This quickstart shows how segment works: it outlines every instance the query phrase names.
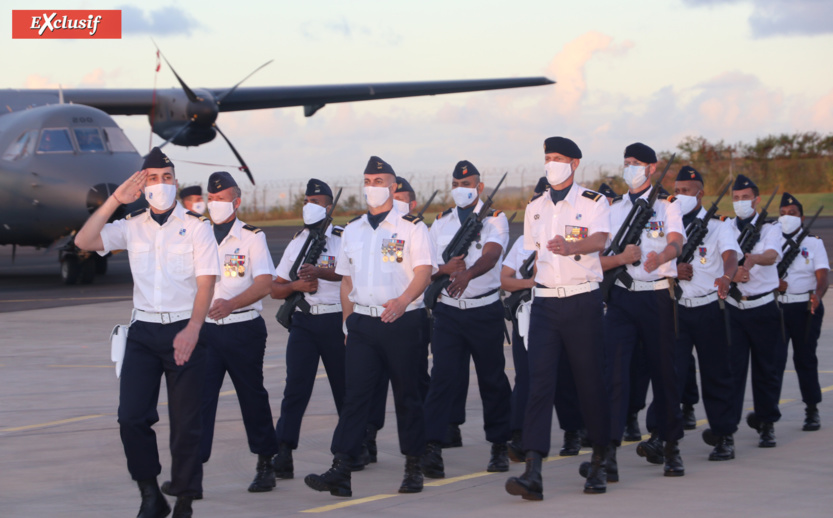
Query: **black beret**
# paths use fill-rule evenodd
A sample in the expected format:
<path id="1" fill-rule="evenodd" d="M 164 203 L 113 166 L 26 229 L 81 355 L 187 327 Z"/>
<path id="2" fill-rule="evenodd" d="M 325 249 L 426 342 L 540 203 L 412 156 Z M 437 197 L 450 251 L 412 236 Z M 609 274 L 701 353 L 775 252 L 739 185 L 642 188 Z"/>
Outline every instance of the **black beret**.
<path id="1" fill-rule="evenodd" d="M 141 169 L 156 168 L 162 168 L 173 167 L 173 164 L 167 156 L 163 153 L 159 147 L 154 147 L 145 158 Z"/>
<path id="2" fill-rule="evenodd" d="M 407 180 L 404 178 L 396 176 L 396 180 L 397 184 L 396 193 L 405 192 L 409 192 L 415 194 L 414 190 Z"/>
<path id="3" fill-rule="evenodd" d="M 461 179 L 476 175 L 479 176 L 480 174 L 476 167 L 470 162 L 466 160 L 462 160 L 457 163 L 454 169 L 452 174 L 453 178 L 457 179 Z"/>
<path id="4" fill-rule="evenodd" d="M 197 185 L 189 186 L 181 189 L 179 195 L 180 199 L 184 199 L 189 196 L 197 195 L 198 196 L 202 196 L 202 191 L 201 186 Z"/>
<path id="5" fill-rule="evenodd" d="M 624 158 L 632 157 L 641 162 L 648 164 L 652 164 L 657 162 L 657 157 L 655 151 L 647 145 L 638 142 L 625 147 Z"/>
<path id="6" fill-rule="evenodd" d="M 791 205 L 795 205 L 798 209 L 801 216 L 804 215 L 803 211 L 803 207 L 801 203 L 793 196 L 787 192 L 784 192 L 781 199 L 780 207 L 783 207 Z"/>
<path id="7" fill-rule="evenodd" d="M 757 188 L 756 184 L 750 179 L 743 174 L 739 174 L 736 179 L 733 185 L 732 189 L 733 191 L 746 189 L 749 188 L 753 189 Z"/>
<path id="8" fill-rule="evenodd" d="M 598 188 L 598 192 L 608 198 L 615 198 L 617 195 L 613 189 L 608 185 L 606 183 L 602 183 Z"/>
<path id="9" fill-rule="evenodd" d="M 386 174 L 395 175 L 393 168 L 386 162 L 380 158 L 376 156 L 371 156 L 367 164 L 364 174 Z"/>
<path id="10" fill-rule="evenodd" d="M 543 193 L 547 188 L 549 185 L 548 181 L 546 176 L 542 176 L 538 181 L 534 189 L 534 193 L 537 194 Z"/>
<path id="11" fill-rule="evenodd" d="M 690 166 L 687 165 L 682 167 L 678 173 L 675 181 L 697 181 L 703 183 L 703 180 L 701 175 L 697 170 Z"/>
<path id="12" fill-rule="evenodd" d="M 545 154 L 552 153 L 558 153 L 572 159 L 581 159 L 582 155 L 581 151 L 577 145 L 570 139 L 562 137 L 550 137 L 545 140 L 544 145 L 544 150 Z"/>
<path id="13" fill-rule="evenodd" d="M 224 171 L 216 172 L 211 174 L 208 180 L 207 192 L 213 194 L 222 191 L 231 187 L 236 187 L 237 183 L 229 173 Z"/>
<path id="14" fill-rule="evenodd" d="M 313 178 L 308 181 L 306 188 L 305 194 L 306 196 L 317 195 L 325 195 L 333 198 L 333 194 L 331 188 L 324 182 Z"/>

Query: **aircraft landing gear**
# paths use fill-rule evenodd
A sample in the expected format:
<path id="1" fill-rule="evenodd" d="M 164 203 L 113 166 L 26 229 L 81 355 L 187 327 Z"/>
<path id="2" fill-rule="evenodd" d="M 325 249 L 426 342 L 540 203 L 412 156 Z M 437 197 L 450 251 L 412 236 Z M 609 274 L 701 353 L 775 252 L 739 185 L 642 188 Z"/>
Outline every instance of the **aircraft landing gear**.
<path id="1" fill-rule="evenodd" d="M 61 264 L 61 275 L 63 283 L 67 285 L 73 285 L 79 282 L 82 284 L 89 284 L 93 282 L 96 274 L 104 274 L 107 270 L 107 258 L 98 255 L 85 252 L 77 248 L 73 244 L 69 244 L 59 251 L 59 260 Z"/>

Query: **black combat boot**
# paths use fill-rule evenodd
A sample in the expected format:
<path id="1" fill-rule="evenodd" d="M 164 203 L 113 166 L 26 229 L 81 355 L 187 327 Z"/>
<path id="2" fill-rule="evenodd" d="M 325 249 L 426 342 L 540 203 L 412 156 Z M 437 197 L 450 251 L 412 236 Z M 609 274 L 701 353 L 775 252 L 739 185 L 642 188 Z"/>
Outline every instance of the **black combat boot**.
<path id="1" fill-rule="evenodd" d="M 366 429 L 366 433 L 364 441 L 364 449 L 366 453 L 366 459 L 368 463 L 377 463 L 378 450 L 376 441 L 377 431 L 376 425 L 368 424 Z"/>
<path id="2" fill-rule="evenodd" d="M 399 493 L 417 493 L 423 491 L 423 475 L 420 463 L 420 457 L 416 456 L 406 456 L 406 460 L 404 477 L 401 485 L 399 489 Z"/>
<path id="3" fill-rule="evenodd" d="M 449 424 L 447 429 L 446 440 L 441 444 L 442 448 L 451 448 L 462 447 L 462 439 L 461 432 L 459 424 Z"/>
<path id="4" fill-rule="evenodd" d="M 342 497 L 352 497 L 351 482 L 351 458 L 345 454 L 335 454 L 332 466 L 327 472 L 320 475 L 314 474 L 307 475 L 304 480 L 307 486 L 317 491 L 329 491 L 331 495 Z"/>
<path id="5" fill-rule="evenodd" d="M 512 432 L 512 439 L 507 445 L 508 449 L 507 453 L 509 458 L 512 462 L 524 462 L 524 453 L 522 447 L 522 430 L 517 430 Z"/>
<path id="6" fill-rule="evenodd" d="M 604 465 L 606 473 L 606 481 L 612 483 L 619 482 L 618 463 L 616 457 L 616 452 L 617 446 L 611 442 L 605 449 Z M 591 462 L 585 461 L 580 465 L 579 470 L 580 476 L 587 479 L 590 471 Z"/>
<path id="7" fill-rule="evenodd" d="M 817 408 L 814 404 L 812 405 L 807 405 L 805 409 L 805 414 L 806 416 L 804 421 L 802 431 L 816 431 L 820 429 L 820 416 Z"/>
<path id="8" fill-rule="evenodd" d="M 445 477 L 443 460 L 442 457 L 442 448 L 440 443 L 432 442 L 427 443 L 425 451 L 421 459 L 421 467 L 425 477 L 436 479 Z"/>
<path id="9" fill-rule="evenodd" d="M 713 450 L 709 455 L 708 460 L 713 461 L 718 461 L 731 460 L 735 458 L 734 442 L 731 434 L 726 436 L 718 436 Z"/>
<path id="10" fill-rule="evenodd" d="M 581 438 L 578 431 L 564 431 L 563 445 L 559 453 L 560 456 L 574 456 L 578 455 L 581 448 Z"/>
<path id="11" fill-rule="evenodd" d="M 172 518 L 192 518 L 193 514 L 192 507 L 192 502 L 194 498 L 190 496 L 179 496 L 175 504 L 173 512 Z"/>
<path id="12" fill-rule="evenodd" d="M 760 432 L 761 422 L 754 411 L 748 413 L 746 417 L 746 421 L 749 427 L 759 432 Z"/>
<path id="13" fill-rule="evenodd" d="M 506 491 L 512 495 L 518 495 L 527 500 L 533 500 L 538 501 L 543 500 L 542 475 L 541 473 L 542 457 L 538 452 L 530 451 L 526 453 L 525 461 L 526 463 L 526 471 L 519 477 L 510 477 L 505 484 Z"/>
<path id="14" fill-rule="evenodd" d="M 591 440 L 586 429 L 583 428 L 578 431 L 580 439 L 580 443 L 582 448 L 591 448 L 593 445 Z"/>
<path id="15" fill-rule="evenodd" d="M 258 455 L 258 461 L 256 467 L 256 476 L 248 488 L 248 492 L 267 492 L 272 490 L 276 485 L 276 477 L 274 469 L 271 462 L 271 456 L 267 455 Z"/>
<path id="16" fill-rule="evenodd" d="M 661 441 L 656 433 L 652 433 L 651 437 L 646 441 L 642 441 L 637 447 L 637 453 L 640 457 L 644 457 L 649 463 L 656 464 L 661 464 L 664 462 L 663 449 L 663 442 Z"/>
<path id="17" fill-rule="evenodd" d="M 776 439 L 774 431 L 774 427 L 773 423 L 767 422 L 761 422 L 759 429 L 759 447 L 764 448 L 769 448 L 776 447 Z"/>
<path id="18" fill-rule="evenodd" d="M 292 449 L 289 444 L 282 442 L 279 445 L 278 453 L 272 458 L 272 465 L 276 477 L 282 479 L 294 479 L 294 469 Z"/>
<path id="19" fill-rule="evenodd" d="M 606 492 L 607 481 L 606 464 L 607 448 L 603 446 L 594 446 L 592 455 L 589 463 L 584 492 L 588 494 L 598 494 Z"/>
<path id="20" fill-rule="evenodd" d="M 677 477 L 684 476 L 685 472 L 677 441 L 670 441 L 670 440 L 665 443 L 664 452 L 665 463 L 664 468 L 664 476 L 671 477 Z"/>
<path id="21" fill-rule="evenodd" d="M 509 463 L 506 443 L 492 443 L 490 460 L 487 469 L 488 472 L 507 472 L 509 469 Z"/>
<path id="22" fill-rule="evenodd" d="M 691 405 L 683 405 L 682 410 L 684 430 L 694 430 L 697 426 L 697 422 L 693 406 Z"/>
<path id="23" fill-rule="evenodd" d="M 169 496 L 178 496 L 171 493 L 171 481 L 164 481 L 161 487 L 161 492 Z M 192 498 L 195 500 L 202 500 L 203 496 L 202 491 Z"/>
<path id="24" fill-rule="evenodd" d="M 170 507 L 159 487 L 156 478 L 145 480 L 137 481 L 142 500 L 139 512 L 136 518 L 163 518 L 169 515 L 171 511 Z"/>
<path id="25" fill-rule="evenodd" d="M 628 415 L 623 440 L 631 442 L 636 441 L 640 441 L 642 436 L 641 431 L 639 425 L 638 416 L 638 412 L 635 412 Z"/>

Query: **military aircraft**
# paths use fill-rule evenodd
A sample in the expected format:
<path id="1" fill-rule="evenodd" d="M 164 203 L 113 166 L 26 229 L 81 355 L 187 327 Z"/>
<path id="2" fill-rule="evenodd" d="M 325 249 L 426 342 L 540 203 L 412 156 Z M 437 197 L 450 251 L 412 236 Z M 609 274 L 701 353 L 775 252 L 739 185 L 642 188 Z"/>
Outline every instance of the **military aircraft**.
<path id="1" fill-rule="evenodd" d="M 305 116 L 311 117 L 326 104 L 546 85 L 555 83 L 546 77 L 273 87 L 239 87 L 243 80 L 228 88 L 190 88 L 171 67 L 181 87 L 161 90 L 145 89 L 0 90 L 0 245 L 13 245 L 13 256 L 17 246 L 49 247 L 58 250 L 62 279 L 67 284 L 92 282 L 95 275 L 107 272 L 107 259 L 80 251 L 71 239 L 86 220 L 126 178 L 140 167 L 143 159 L 110 115 L 144 115 L 149 117 L 152 131 L 169 143 L 180 146 L 198 146 L 211 141 L 220 133 L 253 183 L 254 178 L 242 157 L 216 123 L 220 112 L 303 106 Z M 114 215 L 116 219 L 147 203 L 142 199 L 123 207 Z"/>

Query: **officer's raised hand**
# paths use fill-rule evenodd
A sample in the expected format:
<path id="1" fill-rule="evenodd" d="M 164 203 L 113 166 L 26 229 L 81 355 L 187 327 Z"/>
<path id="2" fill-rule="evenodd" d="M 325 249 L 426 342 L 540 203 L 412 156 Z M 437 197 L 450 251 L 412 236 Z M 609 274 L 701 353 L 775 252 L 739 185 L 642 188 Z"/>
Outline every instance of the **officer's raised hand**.
<path id="1" fill-rule="evenodd" d="M 693 266 L 689 263 L 681 263 L 677 265 L 677 279 L 684 281 L 688 281 L 692 280 L 693 276 Z"/>
<path id="2" fill-rule="evenodd" d="M 142 170 L 136 172 L 132 175 L 116 189 L 113 196 L 120 204 L 129 204 L 139 199 L 145 186 L 146 180 L 148 174 L 146 170 Z"/>

